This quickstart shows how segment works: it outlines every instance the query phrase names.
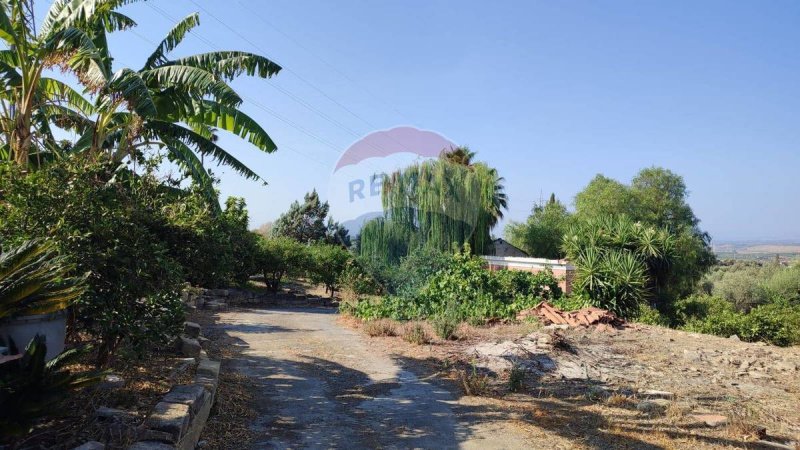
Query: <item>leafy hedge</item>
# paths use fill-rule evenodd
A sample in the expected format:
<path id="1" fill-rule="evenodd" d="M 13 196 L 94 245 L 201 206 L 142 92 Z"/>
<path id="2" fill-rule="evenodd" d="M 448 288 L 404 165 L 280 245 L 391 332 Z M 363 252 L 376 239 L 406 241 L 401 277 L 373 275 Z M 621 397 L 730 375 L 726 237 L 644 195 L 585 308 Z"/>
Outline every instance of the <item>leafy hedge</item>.
<path id="1" fill-rule="evenodd" d="M 389 295 L 379 299 L 364 299 L 349 307 L 352 314 L 363 319 L 390 318 L 397 320 L 407 320 L 429 318 L 434 319 L 447 316 L 454 316 L 459 320 L 479 322 L 491 319 L 511 319 L 522 309 L 534 306 L 542 300 L 561 297 L 561 292 L 557 280 L 549 270 L 535 274 L 517 271 L 489 271 L 484 266 L 484 261 L 479 257 L 472 255 L 467 251 L 454 253 L 443 267 L 428 276 L 415 293 Z"/>
<path id="2" fill-rule="evenodd" d="M 779 301 L 755 307 L 748 312 L 737 311 L 734 304 L 718 297 L 708 296 L 695 296 L 676 302 L 676 313 L 681 328 L 690 331 L 717 335 L 726 337 L 734 335 L 745 341 L 751 342 L 760 341 L 782 346 L 800 344 L 800 307 L 785 301 Z"/>
<path id="3" fill-rule="evenodd" d="M 185 314 L 179 294 L 184 282 L 210 287 L 244 282 L 253 272 L 255 240 L 247 229 L 247 214 L 243 201 L 233 198 L 228 200 L 226 210 L 218 214 L 196 189 L 176 189 L 174 181 L 158 176 L 158 159 L 144 161 L 137 173 L 102 159 L 95 161 L 73 155 L 36 171 L 24 173 L 12 165 L 0 164 L 0 193 L 2 201 L 0 212 L 0 243 L 5 247 L 33 238 L 48 239 L 75 267 L 75 274 L 88 273 L 88 290 L 74 305 L 75 329 L 96 339 L 98 363 L 105 365 L 118 350 L 139 352 L 153 345 L 163 344 L 179 332 Z"/>

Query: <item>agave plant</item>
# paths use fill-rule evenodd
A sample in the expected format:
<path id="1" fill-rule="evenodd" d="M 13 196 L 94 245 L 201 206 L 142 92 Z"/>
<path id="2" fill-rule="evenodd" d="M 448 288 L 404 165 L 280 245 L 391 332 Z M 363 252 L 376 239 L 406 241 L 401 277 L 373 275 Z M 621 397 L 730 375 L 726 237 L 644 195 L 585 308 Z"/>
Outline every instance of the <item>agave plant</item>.
<path id="1" fill-rule="evenodd" d="M 67 262 L 63 256 L 58 255 L 52 244 L 37 240 L 31 240 L 0 254 L 0 320 L 17 316 L 52 313 L 62 310 L 85 291 L 85 277 L 70 276 L 75 267 Z"/>
<path id="2" fill-rule="evenodd" d="M 52 360 L 45 362 L 47 350 L 44 337 L 37 335 L 27 346 L 24 352 L 0 364 L 0 433 L 7 435 L 17 435 L 27 432 L 29 423 L 34 419 L 52 411 L 52 406 L 64 398 L 64 394 L 68 391 L 99 382 L 104 374 L 103 372 L 76 373 L 64 369 L 66 365 L 74 362 L 89 349 L 89 347 L 67 350 Z"/>

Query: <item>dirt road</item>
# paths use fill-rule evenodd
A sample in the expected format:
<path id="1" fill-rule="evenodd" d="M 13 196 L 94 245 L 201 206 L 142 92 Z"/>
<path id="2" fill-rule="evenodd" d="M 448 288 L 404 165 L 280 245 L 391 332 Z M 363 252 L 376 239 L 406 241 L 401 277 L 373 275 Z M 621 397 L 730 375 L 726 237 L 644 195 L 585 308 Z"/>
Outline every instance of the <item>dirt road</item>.
<path id="1" fill-rule="evenodd" d="M 362 335 L 336 324 L 336 313 L 326 309 L 290 310 L 249 310 L 220 312 L 216 326 L 233 338 L 242 349 L 241 356 L 229 362 L 229 367 L 251 378 L 259 414 L 253 426 L 259 437 L 255 448 L 456 448 L 507 449 L 536 447 L 524 431 L 480 404 L 480 400 L 462 396 L 441 385 L 422 379 L 412 371 L 410 362 L 379 347 L 371 346 Z"/>

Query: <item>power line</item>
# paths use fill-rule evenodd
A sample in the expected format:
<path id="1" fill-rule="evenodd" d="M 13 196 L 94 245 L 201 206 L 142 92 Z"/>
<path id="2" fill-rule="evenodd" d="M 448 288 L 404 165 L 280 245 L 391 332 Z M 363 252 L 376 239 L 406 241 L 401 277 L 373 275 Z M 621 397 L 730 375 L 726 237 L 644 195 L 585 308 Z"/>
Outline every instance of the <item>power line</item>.
<path id="1" fill-rule="evenodd" d="M 399 116 L 408 121 L 413 122 L 410 118 L 384 99 L 375 94 L 370 90 L 339 69 L 327 60 L 305 45 L 279 28 L 270 21 L 266 19 L 254 9 L 238 0 L 239 5 L 248 10 L 262 22 L 317 59 L 329 68 L 338 74 L 343 78 L 367 94 L 375 100 L 386 106 Z"/>
<path id="2" fill-rule="evenodd" d="M 286 67 L 285 70 L 321 94 L 335 104 L 364 123 L 372 129 L 377 129 L 378 127 L 329 95 L 323 90 L 312 83 L 290 68 Z M 358 139 L 364 134 L 356 132 L 320 111 L 313 106 L 276 85 L 271 85 L 275 88 L 307 108 L 316 113 L 330 122 L 348 132 Z M 196 6 L 243 40 L 248 43 L 261 54 L 269 57 L 267 52 L 257 44 L 250 40 L 209 11 L 204 8 L 194 0 L 189 0 Z M 404 143 L 398 141 L 391 136 L 387 137 L 409 152 L 413 152 L 413 150 L 406 147 Z M 365 143 L 379 152 L 384 152 L 386 149 L 380 148 L 370 141 Z M 213 49 L 214 44 L 209 42 Z"/>
<path id="3" fill-rule="evenodd" d="M 409 117 L 362 85 L 342 71 L 310 49 L 274 25 L 255 10 L 245 5 L 239 0 L 238 3 L 254 15 L 265 24 L 269 26 L 299 47 L 307 52 L 344 78 L 353 85 L 359 88 L 374 99 L 383 104 L 410 123 L 414 122 Z M 297 77 L 302 81 L 321 93 L 355 117 L 373 129 L 379 128 L 378 127 L 327 95 L 322 90 L 311 83 L 292 70 L 288 68 L 286 70 Z M 234 29 L 230 28 L 228 25 L 198 4 L 193 0 L 189 0 L 209 15 L 257 49 L 265 54 L 264 50 L 251 41 Z M 413 153 L 414 151 L 406 146 L 405 143 L 399 141 L 389 134 L 387 137 L 406 150 Z M 383 150 L 368 142 L 367 144 L 380 151 Z M 361 134 L 353 133 L 357 138 Z M 279 86 L 273 85 L 275 88 L 280 90 Z"/>
<path id="4" fill-rule="evenodd" d="M 360 120 L 372 128 L 377 128 L 377 127 L 329 95 L 321 89 L 312 83 L 295 71 L 288 67 L 284 69 L 293 75 L 313 89 L 354 117 Z M 194 0 L 189 1 L 237 36 L 268 57 L 268 54 L 256 44 L 210 12 Z"/>
<path id="5" fill-rule="evenodd" d="M 339 154 L 336 145 L 320 137 L 281 115 L 269 108 L 252 99 L 242 96 L 246 100 L 251 103 L 256 107 L 278 119 L 285 123 L 289 126 L 331 148 L 338 157 Z M 329 168 L 317 159 L 286 144 L 281 144 L 281 147 L 305 157 L 308 159 L 324 168 Z M 131 28 L 130 31 L 142 40 L 154 46 L 159 45 Z"/>
<path id="6" fill-rule="evenodd" d="M 253 99 L 242 96 L 242 98 L 299 131 L 328 146 L 340 156 L 342 151 L 340 147 L 282 116 L 275 111 L 262 105 Z M 343 130 L 358 138 L 363 135 L 340 123 L 301 98 L 285 89 L 273 84 L 270 85 L 296 102 Z M 371 124 L 325 93 L 320 89 L 289 68 L 283 69 L 294 75 L 299 79 L 321 93 L 335 103 L 371 126 Z M 262 49 L 195 2 L 190 0 L 199 8 L 252 46 L 261 53 L 267 54 Z M 152 9 L 164 17 L 173 22 L 177 20 L 162 9 L 151 3 L 146 3 Z M 191 34 L 212 49 L 220 50 L 214 43 L 200 34 L 196 32 Z M 371 142 L 365 143 L 379 152 L 386 151 Z M 379 169 L 367 163 L 366 164 L 378 173 Z M 404 147 L 402 143 L 397 143 Z"/>

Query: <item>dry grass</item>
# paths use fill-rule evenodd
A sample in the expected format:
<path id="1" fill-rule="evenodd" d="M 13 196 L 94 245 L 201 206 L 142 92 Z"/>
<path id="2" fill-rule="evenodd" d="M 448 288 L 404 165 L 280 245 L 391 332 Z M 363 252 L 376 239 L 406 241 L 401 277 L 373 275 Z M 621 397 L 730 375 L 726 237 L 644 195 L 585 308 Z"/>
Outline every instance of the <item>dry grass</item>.
<path id="1" fill-rule="evenodd" d="M 371 337 L 379 337 L 396 336 L 397 332 L 395 323 L 386 319 L 380 319 L 369 321 L 364 323 L 363 328 L 365 333 Z"/>
<path id="2" fill-rule="evenodd" d="M 461 371 L 459 375 L 462 386 L 466 395 L 471 396 L 481 396 L 486 395 L 489 391 L 490 380 L 488 375 L 480 373 L 474 365 L 469 370 Z"/>
<path id="3" fill-rule="evenodd" d="M 127 448 L 134 440 L 134 430 L 173 385 L 190 382 L 195 366 L 178 363 L 175 355 L 155 353 L 149 353 L 141 357 L 117 357 L 108 371 L 125 379 L 125 385 L 119 388 L 107 389 L 91 386 L 66 394 L 62 401 L 52 407 L 52 414 L 36 423 L 27 435 L 11 440 L 13 448 L 73 448 L 89 440 L 108 442 L 108 448 Z M 95 410 L 102 406 L 128 411 L 130 416 L 113 427 L 98 421 Z M 91 355 L 86 355 L 82 362 L 69 365 L 66 369 L 78 373 L 93 371 Z M 5 436 L 0 436 L 0 448 L 10 440 Z"/>
<path id="4" fill-rule="evenodd" d="M 203 448 L 212 449 L 229 449 L 234 442 L 237 448 L 250 448 L 255 441 L 256 435 L 250 428 L 250 423 L 257 415 L 254 405 L 251 382 L 246 375 L 237 372 L 221 371 L 220 376 L 220 382 L 214 407 L 201 437 L 205 444 Z"/>
<path id="5" fill-rule="evenodd" d="M 629 408 L 635 405 L 634 401 L 628 396 L 616 393 L 606 398 L 605 403 L 607 406 L 619 408 Z"/>
<path id="6" fill-rule="evenodd" d="M 430 343 L 430 337 L 427 332 L 425 328 L 421 323 L 416 322 L 407 324 L 403 329 L 402 338 L 407 342 L 418 345 L 422 345 Z"/>
<path id="7" fill-rule="evenodd" d="M 752 408 L 746 407 L 735 407 L 730 411 L 728 423 L 725 429 L 726 433 L 729 437 L 735 439 L 748 440 L 763 439 L 766 435 L 766 430 L 758 424 L 760 418 L 758 412 Z"/>
<path id="8" fill-rule="evenodd" d="M 686 414 L 690 412 L 691 408 L 680 404 L 676 402 L 671 402 L 667 407 L 665 411 L 665 415 L 670 423 L 675 424 L 681 422 L 685 418 Z"/>

